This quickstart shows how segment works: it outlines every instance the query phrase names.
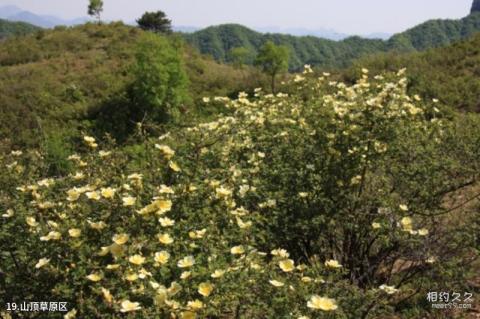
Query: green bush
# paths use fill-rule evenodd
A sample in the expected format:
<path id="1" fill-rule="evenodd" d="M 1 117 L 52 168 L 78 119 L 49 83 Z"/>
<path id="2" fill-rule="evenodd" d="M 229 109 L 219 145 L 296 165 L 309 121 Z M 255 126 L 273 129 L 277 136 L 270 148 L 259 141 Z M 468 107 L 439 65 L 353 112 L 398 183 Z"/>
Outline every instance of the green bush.
<path id="1" fill-rule="evenodd" d="M 135 116 L 134 121 L 148 120 L 159 123 L 164 123 L 169 121 L 178 117 L 178 108 L 184 104 L 188 99 L 187 87 L 188 85 L 188 79 L 184 69 L 182 58 L 182 50 L 179 43 L 173 43 L 167 39 L 156 34 L 146 33 L 142 37 L 136 50 L 135 61 L 132 71 L 134 77 L 134 81 L 131 92 L 132 96 L 132 108 L 131 115 Z"/>
<path id="2" fill-rule="evenodd" d="M 470 262 L 478 257 L 478 207 L 466 206 L 464 189 L 478 180 L 480 140 L 470 133 L 480 127 L 478 117 L 451 119 L 444 117 L 434 104 L 406 94 L 407 82 L 403 71 L 370 80 L 365 69 L 360 80 L 352 86 L 312 76 L 309 68 L 294 78 L 296 93 L 264 94 L 258 89 L 252 97 L 242 92 L 238 99 L 212 98 L 209 103 L 222 103 L 231 111 L 213 121 L 187 127 L 179 127 L 159 137 L 145 139 L 141 145 L 123 151 L 98 142 L 92 137 L 84 136 L 83 156 L 72 154 L 69 158 L 75 168 L 73 173 L 46 179 L 42 156 L 34 151 L 14 152 L 2 156 L 0 204 L 4 210 L 0 234 L 1 268 L 6 284 L 0 290 L 2 300 L 62 300 L 70 302 L 69 318 L 112 318 L 127 312 L 129 318 L 376 318 L 397 314 L 402 318 L 414 318 L 432 311 L 424 298 L 428 290 L 463 289 L 472 270 Z"/>

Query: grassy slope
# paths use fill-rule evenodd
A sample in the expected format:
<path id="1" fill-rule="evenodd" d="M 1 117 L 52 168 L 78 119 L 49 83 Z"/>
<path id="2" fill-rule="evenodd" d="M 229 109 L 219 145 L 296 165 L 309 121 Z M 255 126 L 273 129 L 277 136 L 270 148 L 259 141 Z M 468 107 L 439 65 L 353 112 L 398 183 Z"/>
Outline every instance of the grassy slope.
<path id="1" fill-rule="evenodd" d="M 60 28 L 25 37 L 7 39 L 0 47 L 0 124 L 0 140 L 11 139 L 15 142 L 35 144 L 44 132 L 59 129 L 68 135 L 91 124 L 87 119 L 108 100 L 121 93 L 130 79 L 129 66 L 132 61 L 136 41 L 143 31 L 117 23 L 107 25 L 89 24 L 72 28 Z M 193 50 L 185 49 L 187 71 L 191 80 L 191 91 L 194 102 L 204 95 L 216 95 L 231 94 L 238 90 L 247 89 L 250 83 L 256 83 L 259 78 L 249 69 L 241 71 L 215 62 L 201 56 Z"/>

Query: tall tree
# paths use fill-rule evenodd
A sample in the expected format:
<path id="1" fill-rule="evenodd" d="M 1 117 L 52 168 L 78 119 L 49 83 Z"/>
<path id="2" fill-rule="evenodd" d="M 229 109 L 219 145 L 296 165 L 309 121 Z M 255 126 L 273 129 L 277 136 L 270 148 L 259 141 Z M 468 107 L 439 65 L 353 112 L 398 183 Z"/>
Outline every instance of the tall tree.
<path id="1" fill-rule="evenodd" d="M 141 29 L 151 31 L 157 33 L 171 33 L 172 31 L 171 24 L 171 20 L 167 18 L 166 14 L 162 11 L 158 11 L 154 12 L 145 12 L 140 19 L 136 21 Z"/>
<path id="2" fill-rule="evenodd" d="M 275 45 L 272 41 L 267 41 L 260 49 L 256 61 L 256 65 L 260 67 L 263 71 L 271 77 L 271 88 L 273 94 L 276 90 L 275 80 L 277 75 L 288 70 L 289 56 L 290 55 L 288 47 L 280 45 L 280 46 Z"/>
<path id="3" fill-rule="evenodd" d="M 103 10 L 103 0 L 90 0 L 88 8 L 88 14 L 91 16 L 96 18 L 99 23 L 100 21 L 100 17 L 101 13 Z"/>
<path id="4" fill-rule="evenodd" d="M 132 107 L 131 113 L 134 120 L 139 121 L 143 118 L 156 123 L 164 123 L 177 118 L 181 107 L 189 101 L 188 90 L 188 77 L 184 67 L 181 48 L 177 46 L 177 43 L 171 41 L 165 37 L 162 37 L 149 33 L 142 36 L 135 54 L 135 62 L 132 67 L 132 73 L 134 77 L 134 82 L 131 89 Z"/>

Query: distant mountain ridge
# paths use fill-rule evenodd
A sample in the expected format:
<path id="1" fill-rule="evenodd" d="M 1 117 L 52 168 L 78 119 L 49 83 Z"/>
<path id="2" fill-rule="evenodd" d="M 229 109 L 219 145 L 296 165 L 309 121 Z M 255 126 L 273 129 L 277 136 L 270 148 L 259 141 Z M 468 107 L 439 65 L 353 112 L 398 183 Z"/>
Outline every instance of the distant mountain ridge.
<path id="1" fill-rule="evenodd" d="M 30 24 L 44 28 L 52 28 L 58 25 L 62 25 L 71 26 L 75 25 L 82 24 L 90 20 L 88 17 L 85 17 L 68 20 L 49 15 L 40 15 L 27 11 L 15 6 L 9 5 L 7 6 L 0 7 L 0 18 L 11 21 L 25 22 Z"/>
<path id="2" fill-rule="evenodd" d="M 0 7 L 0 18 L 12 21 L 19 21 L 28 23 L 45 28 L 52 28 L 58 25 L 72 26 L 84 23 L 91 20 L 87 17 L 67 20 L 50 15 L 39 15 L 12 5 L 8 5 L 6 6 Z M 313 36 L 333 40 L 342 40 L 351 36 L 350 34 L 341 33 L 331 29 L 323 28 L 312 29 L 302 28 L 284 28 L 273 26 L 268 27 L 254 27 L 253 29 L 258 32 L 267 33 L 279 33 L 297 36 Z M 174 25 L 172 30 L 179 32 L 192 33 L 201 30 L 201 27 Z M 386 39 L 390 37 L 390 34 L 379 32 L 367 35 L 363 35 L 363 37 L 371 39 Z M 136 21 L 128 21 L 127 24 L 132 25 L 136 25 Z"/>
<path id="3" fill-rule="evenodd" d="M 241 25 L 229 24 L 209 27 L 190 34 L 183 34 L 188 43 L 200 50 L 201 53 L 211 55 L 217 60 L 223 62 L 230 62 L 229 51 L 236 47 L 245 47 L 251 51 L 251 56 L 255 56 L 261 46 L 268 41 L 289 47 L 291 52 L 290 70 L 297 70 L 307 64 L 331 68 L 340 68 L 348 66 L 354 60 L 369 54 L 393 51 L 405 52 L 426 50 L 426 49 L 444 46 L 469 37 L 480 30 L 480 13 L 474 10 L 473 13 L 464 18 L 457 20 L 430 20 L 406 31 L 392 36 L 389 40 L 369 39 L 353 36 L 339 41 L 335 41 L 306 35 L 301 37 L 274 33 L 260 33 Z M 475 0 L 473 7 L 480 4 L 480 0 Z M 249 62 L 253 62 L 252 58 Z"/>

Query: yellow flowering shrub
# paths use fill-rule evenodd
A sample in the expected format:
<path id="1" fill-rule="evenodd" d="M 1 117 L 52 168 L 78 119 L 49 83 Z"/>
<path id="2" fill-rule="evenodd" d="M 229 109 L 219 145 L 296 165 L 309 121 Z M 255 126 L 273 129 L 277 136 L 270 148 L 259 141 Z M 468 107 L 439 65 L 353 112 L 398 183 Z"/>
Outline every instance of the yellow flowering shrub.
<path id="1" fill-rule="evenodd" d="M 141 144 L 145 157 L 140 166 L 122 148 L 114 148 L 90 136 L 83 138 L 88 150 L 71 156 L 72 172 L 63 176 L 44 176 L 43 156 L 35 151 L 2 155 L 0 207 L 4 208 L 1 233 L 2 263 L 0 268 L 8 288 L 7 299 L 62 300 L 69 302 L 69 318 L 113 318 L 127 312 L 131 318 L 355 318 L 391 313 L 406 296 L 413 298 L 433 285 L 432 278 L 440 276 L 452 284 L 459 283 L 460 274 L 452 275 L 449 269 L 460 266 L 467 253 L 472 257 L 474 243 L 469 235 L 476 224 L 467 222 L 454 230 L 439 226 L 446 211 L 443 201 L 446 195 L 471 182 L 472 174 L 478 167 L 478 141 L 462 140 L 456 122 L 443 116 L 434 104 L 421 102 L 406 95 L 406 81 L 402 72 L 371 79 L 366 74 L 354 85 L 330 81 L 327 74 L 319 78 L 309 71 L 290 85 L 289 94 L 265 95 L 258 89 L 252 97 L 243 92 L 238 99 L 212 98 L 213 103 L 224 103 L 228 112 L 214 121 L 172 130 L 160 138 L 146 138 Z M 445 253 L 454 246 L 459 248 L 453 253 Z"/>

